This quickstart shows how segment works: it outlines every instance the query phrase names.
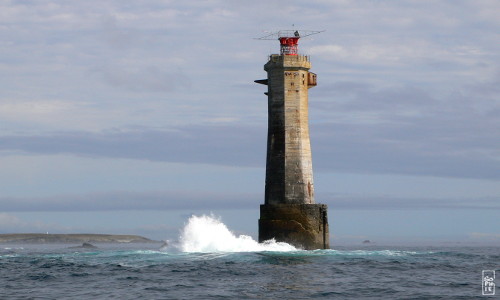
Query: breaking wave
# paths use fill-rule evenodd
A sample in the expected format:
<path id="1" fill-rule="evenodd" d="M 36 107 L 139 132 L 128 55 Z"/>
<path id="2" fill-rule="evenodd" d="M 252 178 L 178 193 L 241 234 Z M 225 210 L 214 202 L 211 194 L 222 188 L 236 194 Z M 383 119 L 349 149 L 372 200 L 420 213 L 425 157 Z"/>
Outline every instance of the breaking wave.
<path id="1" fill-rule="evenodd" d="M 203 253 L 216 252 L 247 252 L 270 251 L 297 251 L 300 250 L 287 243 L 271 240 L 259 243 L 247 235 L 241 235 L 237 236 L 227 228 L 227 226 L 217 218 L 212 215 L 208 216 L 207 215 L 197 216 L 193 215 L 189 219 L 186 225 L 182 230 L 179 238 L 179 242 L 168 246 L 163 249 L 168 251 L 174 249 L 183 252 L 199 252 Z"/>

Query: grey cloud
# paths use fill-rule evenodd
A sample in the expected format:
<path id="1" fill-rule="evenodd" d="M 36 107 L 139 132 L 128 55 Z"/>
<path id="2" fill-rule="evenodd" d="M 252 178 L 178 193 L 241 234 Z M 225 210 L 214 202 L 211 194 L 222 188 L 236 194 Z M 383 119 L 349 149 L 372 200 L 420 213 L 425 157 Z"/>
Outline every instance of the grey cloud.
<path id="1" fill-rule="evenodd" d="M 112 47 L 123 51 L 124 49 L 137 44 L 142 44 L 141 38 L 139 33 L 132 34 L 129 30 L 121 28 L 118 25 L 115 17 L 109 15 L 102 18 L 102 31 L 101 33 L 104 40 Z"/>
<path id="2" fill-rule="evenodd" d="M 335 43 L 352 50 L 362 46 L 372 46 L 383 51 L 380 56 L 405 50 L 398 68 L 377 60 L 375 66 L 347 57 L 317 54 L 313 61 L 313 72 L 319 73 L 320 85 L 311 92 L 311 132 L 315 170 L 485 178 L 499 178 L 498 148 L 498 74 L 490 82 L 478 83 L 476 77 L 498 66 L 494 26 L 477 26 L 498 20 L 493 14 L 478 14 L 483 10 L 495 11 L 486 3 L 463 2 L 465 8 L 440 1 L 432 2 L 441 8 L 429 12 L 427 4 L 390 4 L 370 1 L 337 3 L 317 0 L 305 5 L 292 3 L 285 9 L 306 12 L 304 22 L 311 20 L 311 26 L 327 26 L 327 30 L 314 42 L 304 42 L 304 51 L 309 46 Z M 249 82 L 264 75 L 261 65 L 269 47 L 277 51 L 277 44 L 260 43 L 249 39 L 261 29 L 271 29 L 281 21 L 270 16 L 283 2 L 258 1 L 261 6 L 215 1 L 208 3 L 139 3 L 123 5 L 123 0 L 96 4 L 92 1 L 47 6 L 47 2 L 28 2 L 40 9 L 45 8 L 45 16 L 38 16 L 34 23 L 42 23 L 40 34 L 33 30 L 33 9 L 25 7 L 5 23 L 14 30 L 2 29 L 13 45 L 5 48 L 7 63 L 20 62 L 33 75 L 17 77 L 12 70 L 5 71 L 5 92 L 10 96 L 26 92 L 25 98 L 52 98 L 56 92 L 68 96 L 65 101 L 82 94 L 94 105 L 112 118 L 113 111 L 103 105 L 103 99 L 118 100 L 129 92 L 169 92 L 189 89 L 191 82 L 203 96 L 195 101 L 186 101 L 197 91 L 179 96 L 175 103 L 209 115 L 216 109 L 213 102 L 199 99 L 217 98 L 217 103 L 237 103 L 227 88 L 236 81 Z M 43 134 L 29 136 L 12 133 L 0 137 L 0 149 L 47 154 L 68 153 L 87 156 L 262 167 L 265 163 L 265 124 L 255 128 L 245 124 L 222 126 L 187 126 L 170 131 L 150 130 L 93 133 L 83 132 L 52 133 L 42 126 L 33 129 Z M 93 71 L 92 76 L 83 73 L 69 81 L 79 71 L 71 70 L 51 76 L 50 69 L 56 57 L 67 57 L 70 65 L 78 65 Z M 249 120 L 250 103 L 247 97 L 236 109 L 227 110 L 221 115 Z M 469 51 L 465 60 L 453 50 L 469 45 L 480 50 L 477 55 Z M 108 91 L 85 79 L 93 76 L 115 89 Z M 58 51 L 46 47 L 46 38 L 62 42 Z M 448 65 L 446 72 L 429 69 L 427 63 Z M 205 122 L 194 115 L 186 116 L 189 124 Z M 414 45 L 425 47 L 423 56 L 415 56 Z M 69 13 L 76 18 L 56 18 L 61 13 Z M 447 96 L 435 96 L 451 89 L 456 91 Z M 132 115 L 138 106 L 124 106 Z M 254 87 L 254 96 L 261 97 L 261 89 Z M 257 65 L 255 73 L 249 80 L 248 72 Z M 179 63 L 164 61 L 168 57 L 178 59 Z M 403 48 L 396 47 L 410 41 L 416 41 Z M 241 22 L 236 26 L 227 26 L 237 19 Z M 212 18 L 208 25 L 201 16 Z M 5 4 L 6 9 L 17 4 L 13 2 Z M 380 88 L 389 85 L 400 85 L 395 88 Z M 102 39 L 111 46 L 103 48 Z M 33 58 L 45 65 L 33 64 Z M 465 32 L 456 28 L 469 28 Z"/>
<path id="3" fill-rule="evenodd" d="M 176 90 L 189 88 L 191 84 L 189 77 L 185 75 L 181 69 L 173 70 L 169 69 L 163 70 L 155 66 L 141 66 L 138 68 L 133 68 L 125 66 L 111 65 L 106 66 L 102 66 L 95 69 L 98 73 L 100 73 L 105 82 L 118 89 L 139 92 L 170 92 Z"/>
<path id="4" fill-rule="evenodd" d="M 62 212 L 77 211 L 105 211 L 128 210 L 174 210 L 225 209 L 253 209 L 263 202 L 263 195 L 259 193 L 248 193 L 244 194 L 230 193 L 214 193 L 183 191 L 137 192 L 121 192 L 96 193 L 81 195 L 65 195 L 35 198 L 7 197 L 0 197 L 0 203 L 3 211 L 8 212 L 58 211 Z M 494 197 L 477 199 L 467 198 L 403 198 L 372 196 L 368 197 L 336 195 L 328 193 L 324 194 L 319 193 L 316 197 L 329 206 L 330 209 L 368 209 L 391 210 L 426 209 L 500 209 L 500 200 Z"/>
<path id="5" fill-rule="evenodd" d="M 321 199 L 325 199 L 331 209 L 357 209 L 380 210 L 413 210 L 436 209 L 477 209 L 500 210 L 500 198 L 496 197 L 468 198 L 431 198 L 391 197 L 373 196 L 369 197 L 353 196 L 343 196 L 331 194 L 324 194 Z"/>
<path id="6" fill-rule="evenodd" d="M 490 98 L 488 91 L 484 94 L 478 93 L 472 88 L 464 88 L 439 97 L 433 96 L 423 88 L 411 87 L 398 87 L 386 89 L 377 89 L 371 85 L 352 82 L 338 82 L 326 86 L 317 99 L 311 101 L 311 119 L 321 120 L 311 124 L 311 133 L 316 161 L 325 159 L 319 166 L 321 168 L 362 172 L 380 172 L 406 174 L 482 178 L 500 178 L 500 166 L 497 158 L 500 147 L 498 136 L 500 125 L 498 117 L 498 100 Z"/>
<path id="7" fill-rule="evenodd" d="M 214 193 L 182 191 L 144 192 L 124 192 L 117 192 L 95 193 L 80 195 L 63 195 L 48 197 L 31 198 L 11 197 L 0 197 L 0 203 L 3 211 L 11 212 L 16 211 L 103 211 L 126 210 L 164 210 L 187 209 L 215 209 L 250 208 L 261 202 L 260 195 L 242 194 Z M 237 203 L 233 199 L 238 199 Z"/>
<path id="8" fill-rule="evenodd" d="M 492 100 L 496 99 L 496 101 L 500 101 L 498 97 L 500 93 L 500 70 L 497 70 L 494 76 L 489 80 L 484 82 L 473 84 L 469 84 L 468 87 L 473 94 L 476 95 L 487 97 L 492 97 L 493 99 Z"/>
<path id="9" fill-rule="evenodd" d="M 494 155 L 495 146 L 498 142 L 488 140 L 482 145 L 473 143 L 474 137 L 470 137 L 467 142 L 455 137 L 446 134 L 446 130 L 432 124 L 416 124 L 396 126 L 376 125 L 330 125 L 317 128 L 312 130 L 314 161 L 316 170 L 331 170 L 367 173 L 382 173 L 423 175 L 472 178 L 500 178 L 500 166 Z M 482 142 L 481 137 L 477 139 Z"/>
<path id="10" fill-rule="evenodd" d="M 20 136 L 0 137 L 0 149 L 9 150 L 18 150 L 30 153 L 47 154 L 58 154 L 67 153 L 85 156 L 126 158 L 161 161 L 188 163 L 203 163 L 224 165 L 253 166 L 259 165 L 265 157 L 265 128 L 258 128 L 239 126 L 192 126 L 170 131 L 155 131 L 151 130 L 127 132 L 112 132 L 96 134 L 82 132 L 74 133 L 63 133 L 46 136 Z"/>
<path id="11" fill-rule="evenodd" d="M 383 124 L 312 124 L 311 129 L 314 169 L 320 171 L 407 174 L 450 177 L 500 179 L 500 169 L 498 160 L 494 156 L 499 146 L 497 141 L 493 139 L 495 131 L 477 132 L 473 124 L 456 124 L 452 122 L 445 126 L 441 123 L 426 119 L 398 126 Z M 71 154 L 94 157 L 128 158 L 145 160 L 252 167 L 265 167 L 266 128 L 262 126 L 243 125 L 193 126 L 183 127 L 173 131 L 160 131 L 148 130 L 125 132 L 106 132 L 98 134 L 86 133 L 61 133 L 44 136 L 0 136 L 0 150 L 19 151 L 36 154 Z"/>

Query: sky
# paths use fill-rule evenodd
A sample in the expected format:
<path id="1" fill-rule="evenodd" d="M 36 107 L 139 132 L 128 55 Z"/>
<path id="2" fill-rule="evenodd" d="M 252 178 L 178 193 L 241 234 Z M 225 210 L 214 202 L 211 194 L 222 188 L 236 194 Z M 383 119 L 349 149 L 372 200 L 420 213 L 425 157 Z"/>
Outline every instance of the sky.
<path id="1" fill-rule="evenodd" d="M 332 246 L 368 240 L 377 243 L 397 242 L 500 244 L 500 2 L 495 0 L 401 0 L 224 1 L 116 0 L 102 1 L 0 0 L 0 233 L 40 232 L 61 233 L 81 232 L 138 234 L 158 240 L 175 239 L 190 215 L 215 214 L 237 234 L 257 235 L 258 206 L 264 202 L 267 108 L 266 87 L 252 82 L 267 77 L 263 67 L 271 53 L 279 53 L 279 42 L 254 39 L 282 29 L 325 31 L 299 41 L 299 53 L 310 56 L 313 72 L 318 75 L 318 85 L 309 91 L 309 117 L 316 202 L 328 205 Z"/>

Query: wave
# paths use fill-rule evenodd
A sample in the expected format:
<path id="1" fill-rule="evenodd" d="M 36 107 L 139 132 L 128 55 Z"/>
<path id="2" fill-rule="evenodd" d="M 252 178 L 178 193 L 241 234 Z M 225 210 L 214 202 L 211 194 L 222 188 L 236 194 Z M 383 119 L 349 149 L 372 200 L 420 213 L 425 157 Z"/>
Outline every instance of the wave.
<path id="1" fill-rule="evenodd" d="M 426 254 L 432 254 L 435 252 L 429 251 L 381 250 L 335 250 L 331 249 L 307 251 L 299 249 L 285 242 L 277 242 L 273 239 L 260 243 L 256 241 L 251 237 L 247 235 L 235 235 L 219 218 L 212 215 L 203 215 L 199 216 L 193 215 L 188 220 L 181 232 L 178 241 L 174 243 L 168 243 L 160 250 L 170 253 L 228 253 L 251 252 L 272 252 L 279 254 L 297 256 L 320 256 L 324 255 L 331 256 L 360 257 L 372 256 L 387 257 L 402 257 Z"/>
<path id="2" fill-rule="evenodd" d="M 251 237 L 247 235 L 241 235 L 237 236 L 227 228 L 227 226 L 218 218 L 212 215 L 207 215 L 197 216 L 193 215 L 189 219 L 187 223 L 182 230 L 179 238 L 179 242 L 167 246 L 162 249 L 168 252 L 174 250 L 188 253 L 235 252 L 250 252 L 271 251 L 286 252 L 300 250 L 289 244 L 272 240 L 266 241 L 262 243 L 257 242 Z"/>
<path id="3" fill-rule="evenodd" d="M 332 254 L 345 256 L 357 256 L 361 257 L 366 256 L 383 256 L 392 257 L 397 256 L 395 257 L 409 256 L 423 254 L 432 254 L 434 253 L 429 251 L 421 252 L 414 251 L 394 250 L 352 250 L 346 251 L 334 250 L 330 250 Z"/>

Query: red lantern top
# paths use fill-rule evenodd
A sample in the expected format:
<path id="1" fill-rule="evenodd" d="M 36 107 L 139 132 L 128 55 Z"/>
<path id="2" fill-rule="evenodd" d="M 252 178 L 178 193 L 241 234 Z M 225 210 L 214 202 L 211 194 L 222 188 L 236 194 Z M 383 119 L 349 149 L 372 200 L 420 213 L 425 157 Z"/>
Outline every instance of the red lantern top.
<path id="1" fill-rule="evenodd" d="M 320 31 L 300 30 L 300 34 L 298 30 L 279 30 L 281 31 L 273 32 L 263 37 L 256 39 L 265 40 L 274 40 L 277 38 L 280 42 L 280 51 L 281 55 L 298 55 L 298 40 L 302 37 L 308 36 L 322 32 Z"/>
<path id="2" fill-rule="evenodd" d="M 280 44 L 280 51 L 281 55 L 297 55 L 298 53 L 298 41 L 300 37 L 296 36 L 297 37 L 281 37 L 279 38 Z"/>

